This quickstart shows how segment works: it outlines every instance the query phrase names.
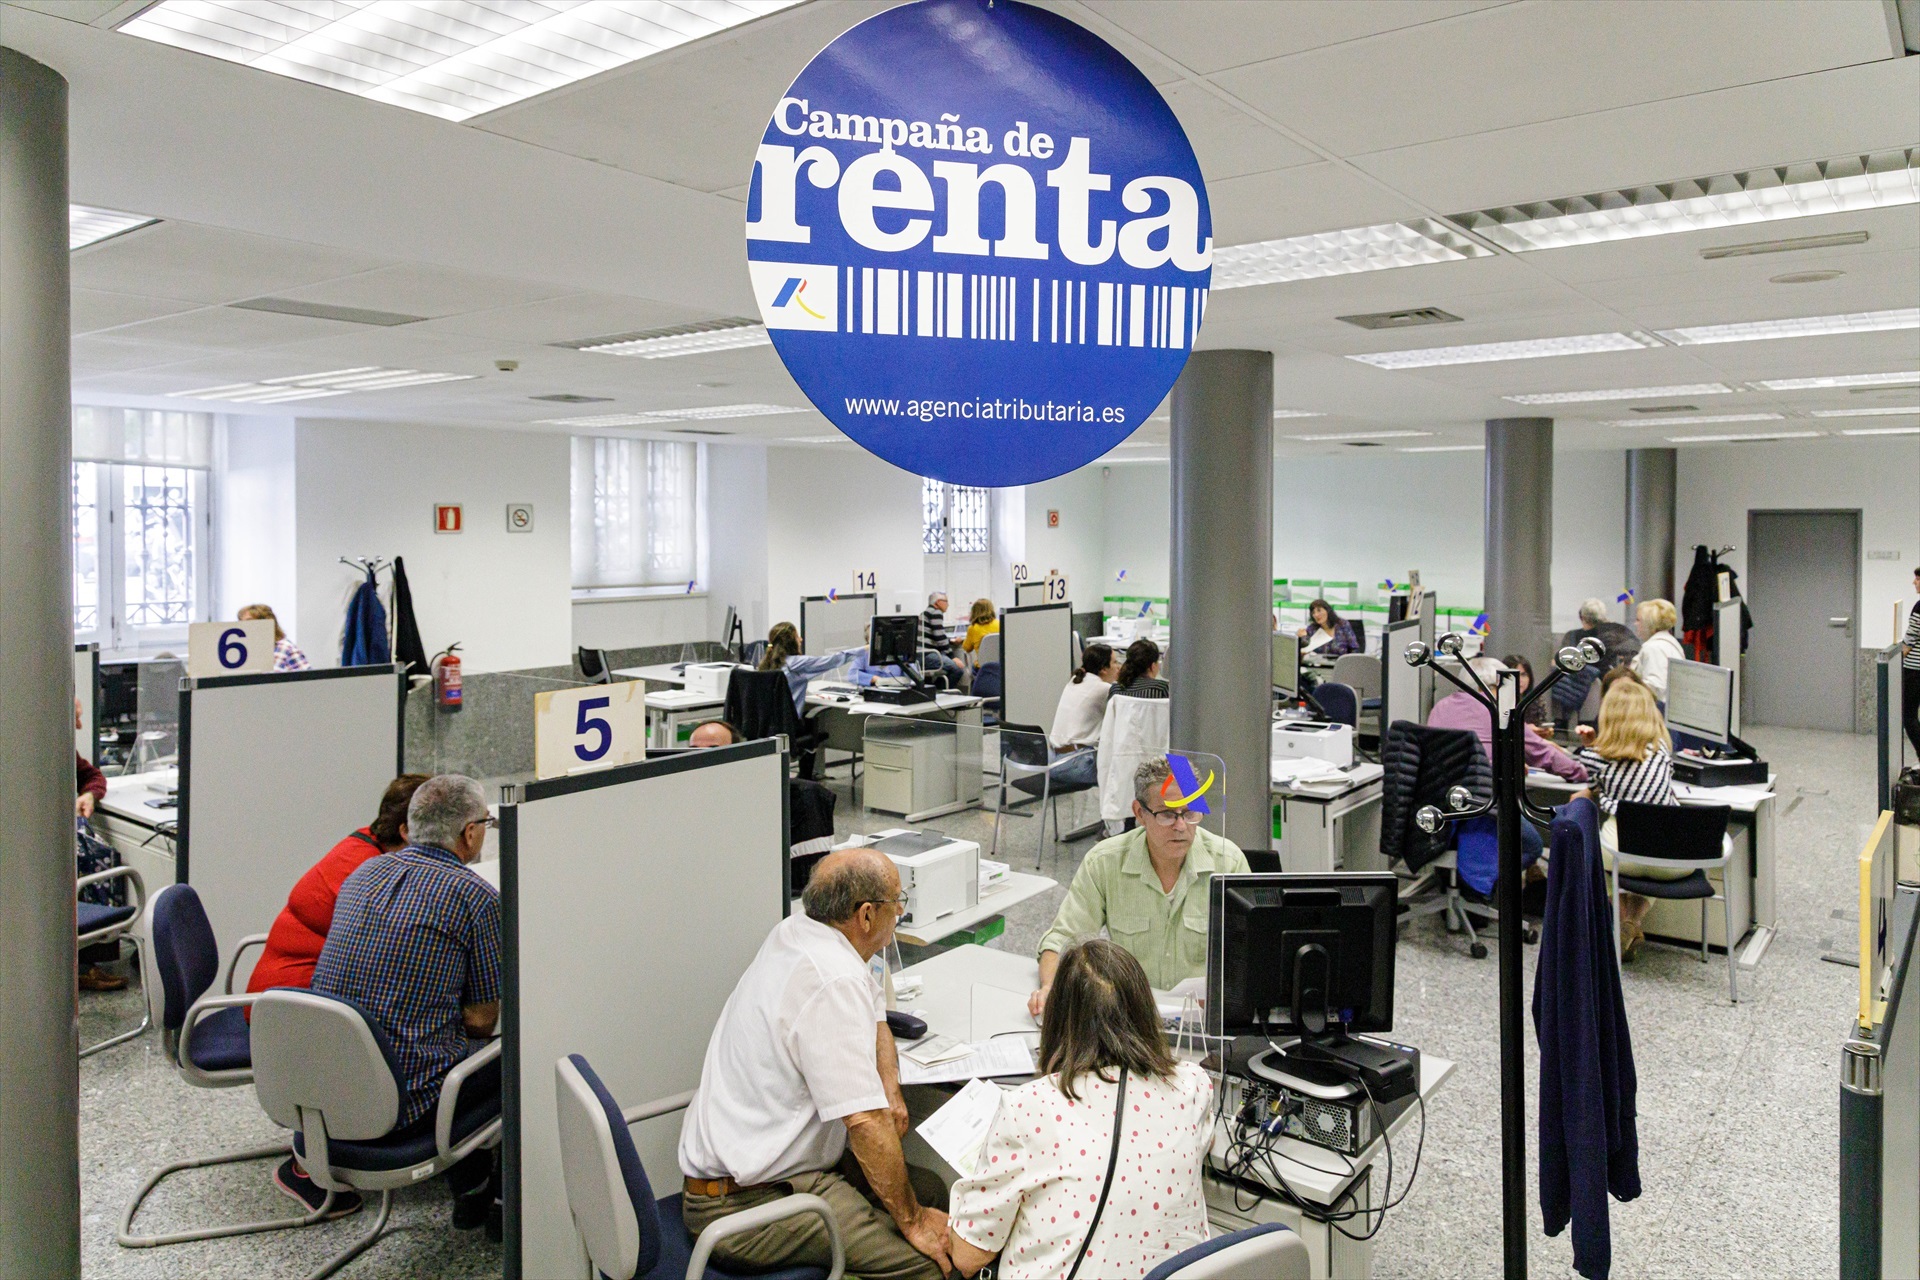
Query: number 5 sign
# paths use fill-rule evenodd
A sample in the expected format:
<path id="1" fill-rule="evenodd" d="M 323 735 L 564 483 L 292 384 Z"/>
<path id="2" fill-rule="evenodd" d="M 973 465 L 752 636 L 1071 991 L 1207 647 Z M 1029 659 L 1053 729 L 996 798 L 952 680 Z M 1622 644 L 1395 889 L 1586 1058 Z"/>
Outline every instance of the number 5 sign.
<path id="1" fill-rule="evenodd" d="M 644 759 L 646 735 L 643 681 L 630 681 L 536 694 L 535 703 L 535 774 L 541 779 Z"/>
<path id="2" fill-rule="evenodd" d="M 194 678 L 272 671 L 274 664 L 274 624 L 272 620 L 194 623 L 189 626 L 187 676 Z"/>

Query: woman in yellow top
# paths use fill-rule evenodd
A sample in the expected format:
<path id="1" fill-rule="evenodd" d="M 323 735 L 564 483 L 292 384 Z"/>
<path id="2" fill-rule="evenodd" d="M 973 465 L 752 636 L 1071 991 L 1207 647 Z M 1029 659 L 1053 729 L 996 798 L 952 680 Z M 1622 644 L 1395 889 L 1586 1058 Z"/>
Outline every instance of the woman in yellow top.
<path id="1" fill-rule="evenodd" d="M 968 628 L 962 644 L 963 651 L 970 655 L 976 655 L 982 640 L 985 636 L 999 633 L 1000 625 L 995 608 L 990 600 L 983 598 L 976 601 L 971 605 Z"/>

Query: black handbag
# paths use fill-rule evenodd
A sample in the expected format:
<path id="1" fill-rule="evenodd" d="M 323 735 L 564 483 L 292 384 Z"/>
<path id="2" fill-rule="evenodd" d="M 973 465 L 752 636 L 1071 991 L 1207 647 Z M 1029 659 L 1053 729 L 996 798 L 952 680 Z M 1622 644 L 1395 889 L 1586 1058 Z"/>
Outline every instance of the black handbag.
<path id="1" fill-rule="evenodd" d="M 1127 1069 L 1121 1066 L 1118 1081 L 1116 1106 L 1113 1121 L 1113 1132 L 1107 1169 L 1092 1221 L 1069 1270 L 1067 1280 L 1074 1280 L 1100 1221 L 1113 1182 L 1121 1136 L 1127 1080 Z"/>

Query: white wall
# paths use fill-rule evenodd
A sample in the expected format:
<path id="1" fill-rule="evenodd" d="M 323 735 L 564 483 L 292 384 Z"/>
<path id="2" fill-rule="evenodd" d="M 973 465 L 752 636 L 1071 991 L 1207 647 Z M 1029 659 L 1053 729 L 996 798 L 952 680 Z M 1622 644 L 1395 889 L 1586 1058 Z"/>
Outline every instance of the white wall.
<path id="1" fill-rule="evenodd" d="M 1099 596 L 1114 595 L 1166 597 L 1169 593 L 1170 533 L 1170 477 L 1167 463 L 1122 463 L 1101 468 L 1103 493 L 1102 530 L 1102 574 L 1098 596 L 1089 595 L 1086 608 L 1097 608 Z"/>
<path id="2" fill-rule="evenodd" d="M 568 441 L 564 436 L 395 424 L 302 419 L 296 429 L 297 570 L 300 641 L 317 665 L 335 665 L 347 601 L 360 577 L 336 560 L 341 555 L 404 557 L 423 642 L 429 655 L 457 640 L 468 671 L 486 671 L 570 663 L 572 651 Z M 434 531 L 433 506 L 440 501 L 464 504 L 464 532 L 445 536 Z M 507 533 L 504 509 L 509 502 L 529 502 L 535 506 L 535 527 L 528 533 Z"/>
<path id="3" fill-rule="evenodd" d="M 1078 611 L 1097 610 L 1110 576 L 1105 570 L 1105 485 L 1098 467 L 1092 467 L 1025 488 L 1025 558 L 1033 574 L 1042 578 L 1054 571 L 1067 577 L 1071 602 Z M 1049 510 L 1059 511 L 1060 525 L 1049 529 L 1046 518 Z"/>
<path id="4" fill-rule="evenodd" d="M 920 478 L 865 453 L 842 449 L 773 448 L 766 453 L 766 603 L 768 623 L 798 619 L 800 598 L 835 590 L 851 592 L 855 570 L 872 570 L 877 574 L 880 612 L 917 612 L 924 604 L 924 567 L 921 548 Z"/>
<path id="5" fill-rule="evenodd" d="M 292 419 L 223 415 L 216 439 L 213 508 L 215 515 L 214 618 L 231 618 L 244 604 L 268 603 L 288 635 L 301 644 L 296 558 L 295 424 Z"/>
<path id="6" fill-rule="evenodd" d="M 697 640 L 719 638 L 718 624 L 709 624 L 708 609 L 709 597 L 703 593 L 682 595 L 573 599 L 571 613 L 571 636 L 574 647 L 611 649 L 682 643 Z"/>
<path id="7" fill-rule="evenodd" d="M 1676 591 L 1683 585 L 1695 545 L 1736 547 L 1725 561 L 1741 574 L 1743 590 L 1753 589 L 1746 578 L 1747 516 L 1751 510 L 1816 509 L 1859 509 L 1862 513 L 1860 645 L 1877 649 L 1894 641 L 1893 602 L 1911 600 L 1911 572 L 1920 559 L 1920 437 L 1832 438 L 1682 449 L 1679 458 L 1676 542 L 1679 562 Z M 1876 550 L 1898 552 L 1896 559 L 1867 559 Z"/>
<path id="8" fill-rule="evenodd" d="M 747 641 L 763 637 L 774 620 L 768 614 L 768 452 L 761 446 L 708 446 L 709 578 L 707 634 L 719 639 L 727 606 L 738 609 Z"/>

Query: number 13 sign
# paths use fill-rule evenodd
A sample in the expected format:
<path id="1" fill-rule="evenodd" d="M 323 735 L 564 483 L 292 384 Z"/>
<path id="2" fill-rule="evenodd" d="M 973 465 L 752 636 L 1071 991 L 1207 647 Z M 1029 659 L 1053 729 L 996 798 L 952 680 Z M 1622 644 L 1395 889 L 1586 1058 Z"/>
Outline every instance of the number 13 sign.
<path id="1" fill-rule="evenodd" d="M 535 703 L 535 774 L 541 779 L 644 759 L 646 735 L 643 681 L 630 681 L 536 694 Z"/>

